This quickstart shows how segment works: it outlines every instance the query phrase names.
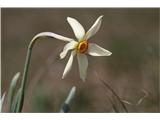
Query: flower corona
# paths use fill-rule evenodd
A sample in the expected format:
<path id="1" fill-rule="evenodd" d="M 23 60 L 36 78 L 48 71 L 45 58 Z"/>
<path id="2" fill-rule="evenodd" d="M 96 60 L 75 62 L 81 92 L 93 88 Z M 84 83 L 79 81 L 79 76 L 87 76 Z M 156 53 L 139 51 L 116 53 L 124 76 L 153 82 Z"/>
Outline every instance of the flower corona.
<path id="1" fill-rule="evenodd" d="M 88 41 L 87 40 L 83 40 L 79 42 L 77 46 L 77 53 L 86 53 L 88 49 Z"/>

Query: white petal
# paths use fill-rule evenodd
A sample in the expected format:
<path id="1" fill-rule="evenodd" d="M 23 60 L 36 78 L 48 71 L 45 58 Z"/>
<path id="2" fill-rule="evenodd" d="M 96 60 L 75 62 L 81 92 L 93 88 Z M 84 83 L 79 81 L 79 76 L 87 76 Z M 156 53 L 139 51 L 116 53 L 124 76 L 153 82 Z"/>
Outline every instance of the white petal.
<path id="1" fill-rule="evenodd" d="M 85 34 L 85 31 L 83 27 L 76 19 L 69 17 L 67 17 L 67 20 L 70 25 L 72 28 L 75 35 L 78 40 L 82 40 Z"/>
<path id="2" fill-rule="evenodd" d="M 74 49 L 78 43 L 79 42 L 73 41 L 70 42 L 65 45 L 63 50 L 60 54 L 60 58 L 62 59 L 66 56 L 68 51 Z"/>
<path id="3" fill-rule="evenodd" d="M 94 56 L 110 56 L 112 53 L 109 51 L 101 47 L 96 44 L 92 43 L 89 43 L 88 50 L 88 54 Z"/>
<path id="4" fill-rule="evenodd" d="M 85 81 L 87 75 L 88 61 L 87 56 L 84 54 L 77 54 L 78 63 L 79 67 L 80 78 L 84 81 Z"/>
<path id="5" fill-rule="evenodd" d="M 74 54 L 75 56 L 75 51 L 72 51 L 69 59 L 63 73 L 62 79 L 68 74 L 72 67 L 73 60 Z"/>
<path id="6" fill-rule="evenodd" d="M 91 37 L 96 34 L 99 29 L 101 25 L 102 18 L 103 16 L 102 15 L 99 17 L 98 18 L 92 26 L 87 32 L 85 36 L 86 41 L 87 40 Z"/>
<path id="7" fill-rule="evenodd" d="M 49 37 L 58 39 L 64 41 L 72 41 L 73 39 L 62 36 L 51 32 L 42 32 L 38 34 L 31 40 L 34 40 L 40 37 Z"/>

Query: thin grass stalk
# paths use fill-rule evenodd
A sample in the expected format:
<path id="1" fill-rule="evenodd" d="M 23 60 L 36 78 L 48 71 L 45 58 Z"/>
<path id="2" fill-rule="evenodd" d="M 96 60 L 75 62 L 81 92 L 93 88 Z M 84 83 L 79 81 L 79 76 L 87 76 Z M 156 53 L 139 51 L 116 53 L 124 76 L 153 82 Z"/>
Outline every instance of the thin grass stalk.
<path id="1" fill-rule="evenodd" d="M 108 95 L 107 93 L 106 96 L 108 96 L 109 102 L 112 104 L 113 110 L 117 113 L 121 112 L 116 108 L 116 106 L 112 100 Z"/>
<path id="2" fill-rule="evenodd" d="M 118 100 L 121 104 L 123 108 L 125 111 L 126 112 L 128 113 L 128 111 L 126 107 L 121 99 L 116 93 L 110 86 L 111 85 L 109 85 L 101 79 L 99 80 L 102 81 L 102 82 L 113 94 Z"/>
<path id="3" fill-rule="evenodd" d="M 103 82 L 105 81 L 98 77 L 98 75 L 96 71 L 95 70 L 96 77 L 102 82 L 104 86 L 108 88 L 117 99 L 121 104 L 123 108 L 125 111 L 126 112 L 128 113 L 128 110 L 121 99 L 116 93 L 110 86 L 110 85 L 105 82 Z"/>

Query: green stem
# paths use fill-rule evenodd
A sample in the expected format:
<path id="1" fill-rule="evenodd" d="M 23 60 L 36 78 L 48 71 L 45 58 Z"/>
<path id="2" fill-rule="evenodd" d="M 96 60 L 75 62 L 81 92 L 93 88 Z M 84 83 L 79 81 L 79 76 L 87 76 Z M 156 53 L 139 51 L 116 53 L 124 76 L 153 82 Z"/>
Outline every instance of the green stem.
<path id="1" fill-rule="evenodd" d="M 18 107 L 17 105 L 18 109 L 17 107 L 18 111 L 16 112 L 21 112 L 23 106 L 24 96 L 26 83 L 28 74 L 29 67 L 31 59 L 32 49 L 34 45 L 34 43 L 37 42 L 35 41 L 39 39 L 33 39 L 30 43 L 28 47 L 26 59 L 24 69 L 22 80 L 21 85 L 21 91 L 22 89 L 20 96 L 20 98 L 18 102 Z"/>
<path id="2" fill-rule="evenodd" d="M 28 73 L 29 67 L 31 58 L 32 50 L 34 45 L 38 39 L 38 38 L 43 37 L 55 38 L 60 40 L 68 42 L 72 40 L 73 39 L 67 38 L 66 38 L 57 34 L 50 32 L 44 32 L 37 34 L 31 41 L 28 47 L 26 59 L 24 69 L 22 80 L 20 88 L 21 89 L 20 94 L 20 96 L 17 102 L 17 109 L 16 107 L 17 112 L 21 112 L 22 110 L 24 98 L 25 89 Z"/>
<path id="3" fill-rule="evenodd" d="M 21 87 L 20 85 L 21 91 L 20 96 L 18 101 L 17 108 L 17 112 L 21 112 L 22 110 L 24 98 L 25 89 L 27 80 L 28 73 L 31 59 L 32 51 L 33 47 L 35 44 L 37 40 L 40 40 L 37 38 L 44 37 L 49 37 L 54 38 L 54 34 L 53 36 L 52 33 L 48 32 L 44 32 L 37 34 L 31 41 L 28 47 L 27 52 L 25 64 L 22 78 Z"/>

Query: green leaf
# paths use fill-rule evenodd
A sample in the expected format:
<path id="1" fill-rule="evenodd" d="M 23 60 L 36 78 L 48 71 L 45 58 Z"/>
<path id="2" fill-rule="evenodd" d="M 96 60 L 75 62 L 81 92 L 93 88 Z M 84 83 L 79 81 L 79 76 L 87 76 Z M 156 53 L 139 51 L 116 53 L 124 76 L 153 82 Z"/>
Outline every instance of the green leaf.
<path id="1" fill-rule="evenodd" d="M 17 93 L 15 97 L 15 99 L 13 103 L 11 108 L 11 112 L 17 112 L 18 111 L 17 108 L 18 110 L 17 106 L 20 98 L 20 93 L 21 95 L 22 90 L 23 89 L 19 88 Z"/>
<path id="2" fill-rule="evenodd" d="M 76 87 L 74 86 L 73 86 L 70 91 L 67 97 L 60 110 L 61 113 L 64 113 L 69 112 L 70 108 L 70 104 L 71 104 L 75 96 L 76 91 Z"/>
<path id="3" fill-rule="evenodd" d="M 2 112 L 2 108 L 5 97 L 6 92 L 5 94 L 4 92 L 3 95 L 0 99 L 0 112 Z"/>
<path id="4" fill-rule="evenodd" d="M 20 75 L 20 72 L 17 72 L 12 79 L 11 83 L 10 84 L 8 95 L 8 100 L 9 110 L 11 113 L 12 109 L 11 111 L 12 107 L 13 99 L 15 91 L 15 86 L 16 88 L 17 81 Z"/>

